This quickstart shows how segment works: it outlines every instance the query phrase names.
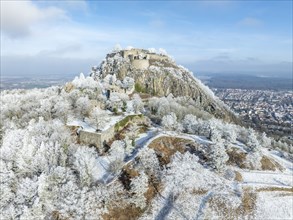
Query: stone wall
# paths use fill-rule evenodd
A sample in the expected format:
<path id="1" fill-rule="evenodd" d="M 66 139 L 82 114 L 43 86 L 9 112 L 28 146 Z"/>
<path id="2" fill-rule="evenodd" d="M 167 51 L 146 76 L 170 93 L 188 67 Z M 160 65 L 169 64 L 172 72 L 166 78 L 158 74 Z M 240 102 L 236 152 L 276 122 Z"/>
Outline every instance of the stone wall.
<path id="1" fill-rule="evenodd" d="M 108 141 L 114 137 L 115 133 L 115 125 L 114 125 L 109 128 L 108 129 L 101 132 L 96 132 L 96 133 L 84 131 L 85 130 L 81 130 L 79 134 L 79 140 L 81 144 L 92 145 L 96 146 L 98 149 L 102 149 L 103 147 L 103 143 Z"/>
<path id="2" fill-rule="evenodd" d="M 132 50 L 127 50 L 121 51 L 121 55 L 125 58 L 129 58 L 131 63 L 134 68 L 139 69 L 147 69 L 149 66 L 150 65 L 149 60 L 158 61 L 168 60 L 170 58 L 166 57 L 168 56 L 156 54 L 155 53 L 151 53 L 147 50 L 137 49 L 130 49 Z"/>
<path id="3" fill-rule="evenodd" d="M 106 130 L 102 132 L 101 133 L 101 143 L 102 145 L 105 140 L 106 142 L 110 140 L 114 137 L 115 133 L 115 125 L 112 126 Z"/>
<path id="4" fill-rule="evenodd" d="M 145 56 L 148 52 L 147 50 L 137 49 L 132 49 L 130 50 L 126 50 L 122 51 L 122 55 L 124 58 L 128 58 L 130 56 L 128 55 L 138 56 L 140 54 L 145 54 Z"/>
<path id="5" fill-rule="evenodd" d="M 97 146 L 95 147 L 100 148 L 104 145 L 100 144 L 102 143 L 101 133 L 94 133 L 81 130 L 79 134 L 79 140 L 81 144 L 92 145 Z"/>
<path id="6" fill-rule="evenodd" d="M 131 65 L 132 64 L 134 68 L 139 69 L 147 69 L 149 66 L 149 60 L 145 59 L 140 59 L 142 60 L 135 60 L 131 61 Z"/>
<path id="7" fill-rule="evenodd" d="M 82 130 L 79 133 L 78 137 L 81 144 L 89 145 L 93 145 L 97 147 L 99 150 L 103 150 L 103 147 L 104 143 L 110 141 L 115 136 L 115 132 L 121 130 L 119 129 L 123 129 L 127 125 L 129 121 L 138 120 L 144 120 L 143 116 L 141 115 L 128 115 L 113 125 L 111 126 L 106 130 L 99 132 L 90 132 Z M 121 126 L 122 127 L 119 127 L 121 123 L 122 122 L 123 122 Z"/>
<path id="8" fill-rule="evenodd" d="M 168 60 L 169 58 L 167 56 L 163 55 L 153 54 L 149 54 L 149 59 L 150 59 L 158 61 Z"/>

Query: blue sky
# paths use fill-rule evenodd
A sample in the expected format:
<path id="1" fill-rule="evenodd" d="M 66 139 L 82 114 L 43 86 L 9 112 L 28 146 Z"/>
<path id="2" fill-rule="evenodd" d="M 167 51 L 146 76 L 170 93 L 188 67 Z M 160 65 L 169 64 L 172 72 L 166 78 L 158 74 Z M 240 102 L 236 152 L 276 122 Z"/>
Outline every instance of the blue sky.
<path id="1" fill-rule="evenodd" d="M 38 74 L 42 75 L 51 74 L 70 74 L 75 75 L 81 72 L 87 73 L 92 65 L 98 65 L 106 54 L 118 43 L 123 47 L 131 46 L 141 48 L 163 48 L 175 59 L 178 64 L 182 64 L 199 75 L 206 72 L 217 73 L 245 73 L 263 75 L 285 75 L 290 76 L 292 72 L 292 1 L 160 1 L 37 1 L 1 1 L 1 75 L 7 75 Z"/>

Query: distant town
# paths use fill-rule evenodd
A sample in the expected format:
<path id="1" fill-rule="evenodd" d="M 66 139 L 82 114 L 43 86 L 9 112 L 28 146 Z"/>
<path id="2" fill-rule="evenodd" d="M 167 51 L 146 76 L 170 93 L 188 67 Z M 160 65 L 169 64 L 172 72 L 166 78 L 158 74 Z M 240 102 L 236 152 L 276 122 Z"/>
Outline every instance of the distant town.
<path id="1" fill-rule="evenodd" d="M 222 100 L 247 123 L 251 125 L 259 130 L 267 132 L 269 134 L 274 136 L 292 139 L 293 106 L 293 91 L 287 90 L 283 91 L 263 90 L 233 89 L 223 89 L 213 88 L 214 93 Z"/>

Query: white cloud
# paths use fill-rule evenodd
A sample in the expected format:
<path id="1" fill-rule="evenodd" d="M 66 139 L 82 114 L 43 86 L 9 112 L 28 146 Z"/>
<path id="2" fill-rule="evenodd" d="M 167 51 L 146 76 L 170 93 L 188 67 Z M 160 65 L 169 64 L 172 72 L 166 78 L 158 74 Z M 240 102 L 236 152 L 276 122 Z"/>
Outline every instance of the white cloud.
<path id="1" fill-rule="evenodd" d="M 79 13 L 87 12 L 89 9 L 88 2 L 87 4 L 86 0 L 52 0 L 48 1 L 38 1 L 38 5 L 42 7 L 48 7 L 52 6 L 60 8 L 66 11 L 73 12 L 81 12 Z"/>
<path id="2" fill-rule="evenodd" d="M 67 19 L 66 12 L 58 8 L 54 7 L 39 8 L 30 1 L 1 1 L 1 28 L 4 33 L 13 38 L 22 37 L 30 34 L 31 28 L 32 25 L 36 24 L 41 21 L 45 21 L 63 19 Z"/>
<path id="3" fill-rule="evenodd" d="M 262 21 L 258 19 L 250 17 L 245 17 L 247 18 L 242 19 L 238 24 L 246 26 L 255 27 L 261 26 L 262 25 Z"/>

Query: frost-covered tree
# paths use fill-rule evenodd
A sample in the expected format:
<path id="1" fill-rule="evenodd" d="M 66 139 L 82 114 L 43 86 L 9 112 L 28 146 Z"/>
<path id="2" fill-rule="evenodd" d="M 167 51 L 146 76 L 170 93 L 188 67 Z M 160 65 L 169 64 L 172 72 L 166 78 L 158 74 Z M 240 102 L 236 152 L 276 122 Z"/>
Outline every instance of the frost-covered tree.
<path id="1" fill-rule="evenodd" d="M 118 51 L 122 50 L 122 48 L 120 44 L 116 44 L 113 49 L 113 52 L 120 52 Z"/>
<path id="2" fill-rule="evenodd" d="M 84 187 L 81 192 L 81 197 L 78 203 L 82 212 L 80 212 L 81 219 L 92 219 L 94 215 L 95 216 L 99 217 L 101 216 L 108 211 L 105 205 L 105 202 L 110 201 L 112 201 L 111 194 L 117 197 L 116 193 L 117 193 L 116 189 L 111 189 L 114 191 L 110 193 L 108 188 L 101 185 L 99 186 L 95 186 L 90 188 Z M 123 190 L 119 189 L 119 193 L 123 193 L 121 191 Z"/>
<path id="3" fill-rule="evenodd" d="M 264 131 L 261 136 L 261 141 L 262 147 L 266 147 L 267 148 L 271 146 L 271 142 L 272 142 L 271 138 L 267 137 L 266 133 Z"/>
<path id="4" fill-rule="evenodd" d="M 217 128 L 219 127 L 211 127 L 210 130 L 210 137 L 209 135 L 210 140 L 214 143 L 221 143 L 223 142 L 221 134 L 221 131 Z"/>
<path id="5" fill-rule="evenodd" d="M 157 179 L 161 178 L 160 177 L 160 172 L 161 170 L 158 158 L 154 150 L 148 147 L 147 147 L 140 150 L 139 155 L 139 165 L 141 165 L 141 169 L 149 176 L 153 176 Z"/>
<path id="6" fill-rule="evenodd" d="M 177 152 L 174 155 L 171 160 L 171 163 L 167 165 L 167 166 L 163 173 L 163 183 L 166 183 L 169 191 L 174 193 L 175 195 L 181 192 L 187 194 L 194 189 L 205 189 L 209 190 L 211 187 L 215 187 L 220 181 L 215 178 L 213 174 L 206 170 L 202 168 L 202 167 L 198 162 L 198 157 L 188 152 L 181 154 Z"/>
<path id="7" fill-rule="evenodd" d="M 106 124 L 109 120 L 109 117 L 106 111 L 99 109 L 101 108 L 96 107 L 90 112 L 90 116 L 88 120 L 87 120 L 90 124 L 98 129 L 100 129 L 104 128 Z"/>
<path id="8" fill-rule="evenodd" d="M 85 97 L 81 97 L 77 99 L 75 104 L 75 108 L 78 114 L 84 118 L 89 115 L 89 113 L 91 110 L 91 106 L 92 106 L 90 101 L 88 97 L 86 95 Z"/>
<path id="9" fill-rule="evenodd" d="M 132 179 L 131 182 L 130 186 L 131 188 L 130 192 L 134 195 L 131 200 L 135 205 L 136 206 L 142 209 L 146 207 L 146 199 L 144 194 L 147 192 L 148 188 L 148 176 L 143 172 L 141 172 L 138 176 Z"/>
<path id="10" fill-rule="evenodd" d="M 168 98 L 162 97 L 164 98 L 156 99 L 155 99 L 153 104 L 155 104 L 155 106 L 154 107 L 158 110 L 156 111 L 158 115 L 163 117 L 165 115 L 169 114 L 171 111 L 170 100 L 166 99 Z"/>
<path id="11" fill-rule="evenodd" d="M 60 120 L 65 123 L 67 122 L 68 116 L 69 114 L 70 116 L 72 107 L 68 100 L 61 98 L 60 98 L 56 100 L 56 102 L 53 107 L 52 112 L 54 114 L 52 114 L 54 118 L 58 118 Z"/>
<path id="12" fill-rule="evenodd" d="M 71 82 L 74 87 L 80 89 L 92 89 L 94 91 L 99 91 L 101 90 L 101 86 L 99 81 L 93 79 L 95 78 L 91 77 L 85 77 L 83 73 L 81 73 L 79 77 L 75 77 L 75 79 Z"/>
<path id="13" fill-rule="evenodd" d="M 26 206 L 32 206 L 37 198 L 38 188 L 38 179 L 36 178 L 32 179 L 28 178 L 24 178 L 20 183 L 18 186 L 16 193 L 16 197 L 14 201 L 15 202 L 19 204 L 26 204 Z"/>
<path id="14" fill-rule="evenodd" d="M 222 125 L 220 121 L 216 119 L 210 119 L 212 120 L 208 120 L 209 137 L 208 135 L 208 137 L 214 142 L 216 142 L 221 141 L 222 135 Z"/>
<path id="15" fill-rule="evenodd" d="M 125 77 L 121 83 L 121 86 L 125 91 L 130 90 L 134 87 L 134 79 L 130 77 Z"/>
<path id="16" fill-rule="evenodd" d="M 98 156 L 96 151 L 92 148 L 84 147 L 79 147 L 74 155 L 75 158 L 74 163 L 75 168 L 79 173 L 80 178 L 82 185 L 86 186 L 90 186 L 93 182 L 97 180 L 100 175 L 101 171 L 98 166 L 98 159 L 97 161 Z"/>
<path id="17" fill-rule="evenodd" d="M 237 138 L 237 135 L 235 126 L 228 124 L 227 125 L 226 123 L 225 128 L 223 132 L 224 140 L 225 138 L 226 142 L 231 143 L 235 143 Z"/>
<path id="18" fill-rule="evenodd" d="M 133 147 L 135 144 L 135 140 L 137 137 L 138 136 L 140 127 L 135 123 L 133 125 L 132 123 L 128 129 L 127 135 L 130 139 L 132 142 Z"/>
<path id="19" fill-rule="evenodd" d="M 73 173 L 73 171 L 68 168 L 60 167 L 56 167 L 48 174 L 41 174 L 38 180 L 38 195 L 41 202 L 42 202 L 43 212 L 46 216 L 51 216 L 53 219 L 53 216 L 61 218 L 68 218 L 73 216 L 76 218 L 80 218 L 83 211 L 80 209 L 79 200 L 81 196 L 81 191 L 79 187 L 78 183 Z M 81 181 L 81 184 L 85 183 Z"/>
<path id="20" fill-rule="evenodd" d="M 110 148 L 109 154 L 108 158 L 110 162 L 109 169 L 109 171 L 115 174 L 120 171 L 121 167 L 122 167 L 125 156 L 125 144 L 123 141 L 117 140 L 113 142 Z"/>
<path id="21" fill-rule="evenodd" d="M 253 152 L 257 152 L 260 151 L 260 147 L 261 147 L 258 140 L 254 130 L 250 128 L 249 130 L 248 128 L 248 134 L 246 142 L 247 147 Z"/>
<path id="22" fill-rule="evenodd" d="M 156 53 L 156 49 L 154 48 L 148 48 L 148 51 L 151 53 Z"/>
<path id="23" fill-rule="evenodd" d="M 166 115 L 162 118 L 162 122 L 161 122 L 163 127 L 168 130 L 171 130 L 182 131 L 182 125 L 177 122 L 177 118 L 175 114 L 176 113 L 171 112 L 170 114 Z"/>
<path id="24" fill-rule="evenodd" d="M 126 136 L 124 140 L 125 146 L 125 152 L 127 156 L 130 156 L 133 151 L 135 147 L 135 145 L 134 145 L 132 140 L 127 136 Z"/>
<path id="25" fill-rule="evenodd" d="M 226 150 L 222 142 L 217 142 L 217 143 L 210 146 L 211 150 L 209 155 L 210 163 L 211 167 L 216 170 L 220 172 L 223 171 L 226 166 L 226 162 L 228 161 L 229 157 L 226 152 Z"/>
<path id="26" fill-rule="evenodd" d="M 42 142 L 53 142 L 53 143 L 57 142 L 65 148 L 72 143 L 72 139 L 70 130 L 66 127 L 64 125 L 60 120 L 45 121 L 41 116 L 38 120 L 39 121 L 33 120 L 30 121 L 28 126 L 27 127 L 27 131 L 29 132 L 28 137 L 31 138 L 40 146 Z"/>
<path id="27" fill-rule="evenodd" d="M 182 124 L 184 131 L 192 134 L 196 134 L 198 129 L 198 124 L 199 124 L 196 116 L 189 114 L 185 116 L 182 122 Z"/>
<path id="28" fill-rule="evenodd" d="M 138 113 L 142 111 L 143 109 L 143 103 L 139 95 L 138 94 L 134 94 L 133 97 L 132 103 L 133 107 L 133 110 L 136 112 L 134 113 Z"/>
<path id="29" fill-rule="evenodd" d="M 168 55 L 165 49 L 161 48 L 159 48 L 159 54 L 164 55 Z"/>
<path id="30" fill-rule="evenodd" d="M 249 167 L 252 169 L 259 169 L 261 168 L 261 164 L 260 162 L 262 157 L 261 154 L 261 146 L 253 129 L 249 128 L 247 132 L 247 135 L 246 144 L 250 151 L 246 157 L 246 162 L 248 167 Z"/>
<path id="31" fill-rule="evenodd" d="M 248 168 L 253 169 L 257 169 L 257 170 L 261 169 L 261 162 L 262 156 L 260 151 L 252 151 L 247 154 L 245 163 Z"/>
<path id="32" fill-rule="evenodd" d="M 40 104 L 39 113 L 45 120 L 49 120 L 52 119 L 52 114 L 53 102 L 49 99 L 42 99 L 41 101 L 40 99 Z"/>

